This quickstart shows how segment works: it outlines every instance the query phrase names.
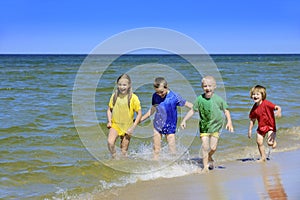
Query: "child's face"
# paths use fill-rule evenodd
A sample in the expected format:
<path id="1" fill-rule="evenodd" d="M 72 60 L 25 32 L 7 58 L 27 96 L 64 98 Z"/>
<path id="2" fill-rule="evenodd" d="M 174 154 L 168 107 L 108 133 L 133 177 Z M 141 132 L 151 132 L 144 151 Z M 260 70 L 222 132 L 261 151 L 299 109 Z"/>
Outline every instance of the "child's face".
<path id="1" fill-rule="evenodd" d="M 216 85 L 215 81 L 208 79 L 206 79 L 202 81 L 202 87 L 204 91 L 206 99 L 207 98 L 211 98 L 213 94 L 216 87 Z"/>
<path id="2" fill-rule="evenodd" d="M 117 86 L 120 94 L 126 95 L 127 94 L 130 87 L 129 81 L 127 79 L 123 78 L 121 78 L 118 82 Z"/>
<path id="3" fill-rule="evenodd" d="M 262 101 L 262 94 L 259 92 L 253 92 L 251 98 L 252 96 L 252 98 L 256 104 L 260 104 Z"/>
<path id="4" fill-rule="evenodd" d="M 156 88 L 154 88 L 157 95 L 158 95 L 162 98 L 163 98 L 167 95 L 168 91 L 169 90 L 163 87 L 165 86 L 160 85 L 160 87 Z"/>

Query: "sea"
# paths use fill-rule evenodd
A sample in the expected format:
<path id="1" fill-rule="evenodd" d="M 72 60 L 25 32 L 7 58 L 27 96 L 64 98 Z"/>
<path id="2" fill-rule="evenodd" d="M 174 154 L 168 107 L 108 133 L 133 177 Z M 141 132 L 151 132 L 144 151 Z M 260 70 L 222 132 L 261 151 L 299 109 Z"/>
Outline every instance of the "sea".
<path id="1" fill-rule="evenodd" d="M 171 90 L 176 92 L 188 101 L 193 103 L 198 95 L 202 94 L 201 78 L 206 75 L 214 75 L 218 81 L 215 93 L 225 99 L 228 104 L 235 132 L 229 132 L 224 128 L 221 132 L 217 151 L 214 156 L 216 164 L 226 169 L 226 162 L 237 162 L 243 159 L 258 159 L 259 154 L 255 141 L 256 125 L 252 131 L 253 136 L 250 140 L 247 136 L 249 121 L 248 116 L 253 103 L 249 95 L 250 88 L 258 84 L 267 87 L 267 99 L 282 108 L 282 117 L 277 119 L 277 149 L 265 148 L 271 161 L 273 154 L 300 149 L 300 54 L 245 54 L 207 55 L 205 59 L 200 55 L 170 55 L 166 54 L 132 55 L 123 55 L 0 55 L 0 199 L 95 199 L 105 199 L 105 194 L 112 193 L 119 188 L 142 181 L 170 178 L 189 175 L 201 167 L 201 142 L 199 137 L 198 124 L 199 117 L 197 113 L 188 121 L 186 129 L 181 129 L 179 123 L 189 109 L 178 106 L 178 128 L 176 134 L 177 155 L 170 155 L 164 137 L 162 141 L 162 150 L 158 162 L 152 159 L 152 139 L 153 129 L 152 124 L 153 116 L 138 125 L 131 140 L 127 158 L 120 156 L 119 138 L 116 143 L 118 159 L 111 159 L 107 146 L 106 114 L 108 101 L 116 86 L 116 79 L 125 72 L 131 76 L 133 92 L 139 97 L 144 115 L 151 106 L 154 78 L 160 76 L 165 77 Z"/>

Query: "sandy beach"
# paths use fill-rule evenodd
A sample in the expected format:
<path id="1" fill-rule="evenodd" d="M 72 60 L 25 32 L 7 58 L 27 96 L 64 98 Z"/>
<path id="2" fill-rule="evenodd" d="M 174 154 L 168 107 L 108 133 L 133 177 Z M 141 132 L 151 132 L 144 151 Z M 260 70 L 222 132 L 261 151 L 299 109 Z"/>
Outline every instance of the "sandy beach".
<path id="1" fill-rule="evenodd" d="M 218 163 L 223 167 L 218 167 L 206 174 L 196 174 L 175 178 L 153 180 L 151 181 L 140 181 L 134 184 L 127 185 L 126 187 L 113 189 L 108 192 L 100 194 L 96 199 L 113 199 L 130 200 L 135 199 L 139 200 L 166 199 L 183 199 L 187 200 L 192 199 L 276 199 L 291 199 L 293 200 L 300 199 L 300 192 L 299 188 L 300 182 L 300 159 L 300 150 L 280 153 L 273 153 L 270 160 L 265 163 L 259 163 L 247 158 L 242 158 L 232 162 L 224 163 Z"/>

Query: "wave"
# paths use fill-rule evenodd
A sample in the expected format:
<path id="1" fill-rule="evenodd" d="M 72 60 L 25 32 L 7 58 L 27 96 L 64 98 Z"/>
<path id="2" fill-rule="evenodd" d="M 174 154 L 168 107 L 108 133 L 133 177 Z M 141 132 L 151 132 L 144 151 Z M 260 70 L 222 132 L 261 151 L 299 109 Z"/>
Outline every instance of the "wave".
<path id="1" fill-rule="evenodd" d="M 150 145 L 141 145 L 138 153 L 131 151 L 129 159 L 111 160 L 101 161 L 99 165 L 107 172 L 102 174 L 102 179 L 98 179 L 99 183 L 93 189 L 89 188 L 89 191 L 79 194 L 72 194 L 73 190 L 60 190 L 60 193 L 68 194 L 67 196 L 72 199 L 92 199 L 93 196 L 104 197 L 108 194 L 119 188 L 124 187 L 129 184 L 133 184 L 139 181 L 145 181 L 163 178 L 171 178 L 190 175 L 202 167 L 202 162 L 201 155 L 188 152 L 190 151 L 185 152 L 180 156 L 173 160 L 170 157 L 166 152 L 162 152 L 162 156 L 160 161 L 155 162 L 151 160 L 151 152 L 152 150 Z M 254 139 L 250 140 L 246 136 L 236 135 L 232 135 L 220 140 L 220 147 L 216 153 L 215 158 L 215 166 L 221 170 L 226 168 L 226 162 L 237 162 L 243 160 L 255 160 L 259 158 L 258 150 Z M 271 149 L 265 148 L 272 161 L 272 154 L 280 152 L 285 152 L 293 150 L 300 149 L 299 138 L 300 140 L 300 127 L 284 128 L 278 129 L 278 145 L 276 149 L 268 152 Z M 131 169 L 131 172 L 123 172 L 119 169 Z M 114 174 L 114 176 L 108 176 L 105 174 L 107 173 Z M 200 150 L 200 146 L 198 146 L 198 150 Z"/>
<path id="2" fill-rule="evenodd" d="M 5 133 L 6 133 L 6 134 L 2 134 L 0 137 L 0 138 L 3 137 L 8 133 L 18 133 L 31 132 L 35 132 L 39 131 L 39 126 L 35 123 L 29 123 L 27 124 L 15 126 L 11 126 L 6 128 L 2 128 L 1 127 L 0 132 Z"/>

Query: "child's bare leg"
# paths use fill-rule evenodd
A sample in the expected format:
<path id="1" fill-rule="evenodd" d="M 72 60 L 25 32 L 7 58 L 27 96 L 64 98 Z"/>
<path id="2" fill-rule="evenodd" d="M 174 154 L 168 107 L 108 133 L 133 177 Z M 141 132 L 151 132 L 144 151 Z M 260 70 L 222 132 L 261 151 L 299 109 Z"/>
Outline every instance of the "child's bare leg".
<path id="1" fill-rule="evenodd" d="M 266 161 L 266 157 L 263 141 L 264 137 L 261 135 L 257 133 L 257 142 L 258 148 L 261 158 L 260 162 L 261 161 Z"/>
<path id="2" fill-rule="evenodd" d="M 177 154 L 176 153 L 176 145 L 175 138 L 175 134 L 167 134 L 166 137 L 168 144 L 170 153 L 173 155 Z"/>
<path id="3" fill-rule="evenodd" d="M 153 147 L 154 153 L 153 158 L 154 160 L 158 160 L 160 151 L 161 149 L 161 144 L 162 134 L 161 134 L 155 130 L 154 129 L 153 143 Z"/>
<path id="4" fill-rule="evenodd" d="M 126 134 L 125 135 L 121 137 L 121 141 L 120 146 L 122 154 L 124 157 L 127 157 L 127 153 L 130 141 L 130 135 Z"/>
<path id="5" fill-rule="evenodd" d="M 210 150 L 208 154 L 208 162 L 212 162 L 214 161 L 212 157 L 212 156 L 216 151 L 218 142 L 218 138 L 216 137 L 211 136 L 210 141 Z"/>
<path id="6" fill-rule="evenodd" d="M 108 140 L 107 138 L 108 144 L 108 149 L 110 152 L 112 156 L 113 159 L 114 157 L 115 159 L 116 155 L 115 143 L 118 136 L 118 134 L 116 130 L 112 128 L 110 128 L 109 131 Z"/>
<path id="7" fill-rule="evenodd" d="M 201 137 L 202 141 L 202 151 L 203 167 L 203 171 L 207 172 L 208 170 L 208 160 L 209 144 L 209 137 L 207 136 L 203 136 Z"/>
<path id="8" fill-rule="evenodd" d="M 276 137 L 276 132 L 270 131 L 266 134 L 268 134 L 268 137 L 267 142 L 270 147 L 271 145 L 273 149 L 275 149 L 277 144 L 275 139 Z"/>

